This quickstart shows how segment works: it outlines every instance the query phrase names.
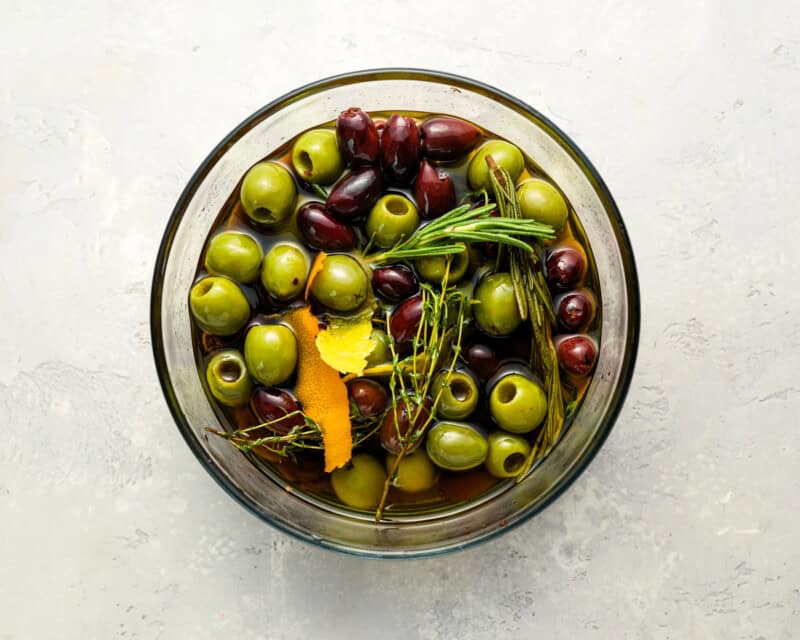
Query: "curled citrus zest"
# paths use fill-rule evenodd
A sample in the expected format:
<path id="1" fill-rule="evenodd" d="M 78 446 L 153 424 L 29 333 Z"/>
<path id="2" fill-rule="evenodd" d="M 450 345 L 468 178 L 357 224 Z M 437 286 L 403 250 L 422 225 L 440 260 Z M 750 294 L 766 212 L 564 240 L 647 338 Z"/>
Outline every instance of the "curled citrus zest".
<path id="1" fill-rule="evenodd" d="M 364 370 L 367 364 L 367 358 L 376 345 L 371 336 L 372 332 L 371 315 L 365 315 L 357 318 L 335 318 L 331 319 L 326 329 L 320 331 L 316 339 L 316 344 L 322 358 L 327 364 L 342 373 L 354 373 L 360 375 Z"/>
<path id="2" fill-rule="evenodd" d="M 311 265 L 308 276 L 304 293 L 304 299 L 308 300 L 310 290 L 314 280 L 322 269 L 327 255 L 325 252 L 320 251 L 315 257 Z"/>
<path id="3" fill-rule="evenodd" d="M 329 472 L 346 464 L 352 457 L 352 439 L 349 400 L 347 387 L 337 371 L 323 360 L 316 344 L 316 338 L 320 331 L 317 318 L 312 314 L 308 305 L 291 311 L 286 314 L 285 319 L 295 332 L 298 344 L 297 382 L 294 393 L 302 404 L 304 414 L 318 425 L 322 434 L 325 462 L 325 471 Z"/>

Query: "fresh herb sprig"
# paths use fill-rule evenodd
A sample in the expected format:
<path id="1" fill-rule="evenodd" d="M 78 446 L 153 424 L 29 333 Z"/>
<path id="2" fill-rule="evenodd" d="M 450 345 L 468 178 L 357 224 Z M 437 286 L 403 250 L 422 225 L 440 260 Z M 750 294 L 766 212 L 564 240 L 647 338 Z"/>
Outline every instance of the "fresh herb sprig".
<path id="1" fill-rule="evenodd" d="M 529 455 L 517 476 L 517 482 L 522 480 L 537 460 L 547 455 L 559 439 L 565 419 L 565 410 L 557 358 L 552 338 L 552 330 L 556 317 L 544 277 L 541 258 L 543 251 L 541 244 L 534 240 L 527 251 L 521 251 L 516 247 L 508 247 L 510 272 L 521 317 L 530 321 L 534 341 L 530 365 L 541 374 L 544 381 L 548 402 L 547 415 Z M 486 158 L 493 192 L 502 218 L 519 224 L 525 221 L 521 214 L 514 184 L 507 172 L 496 164 L 490 155 Z"/>
<path id="2" fill-rule="evenodd" d="M 496 208 L 494 204 L 485 204 L 476 208 L 467 203 L 455 208 L 416 230 L 410 237 L 391 248 L 365 257 L 367 262 L 373 264 L 428 257 L 439 257 L 461 253 L 464 249 L 464 243 L 481 242 L 491 242 L 514 247 L 522 251 L 533 251 L 524 238 L 540 238 L 551 239 L 555 237 L 553 227 L 528 219 L 516 220 L 492 215 Z"/>

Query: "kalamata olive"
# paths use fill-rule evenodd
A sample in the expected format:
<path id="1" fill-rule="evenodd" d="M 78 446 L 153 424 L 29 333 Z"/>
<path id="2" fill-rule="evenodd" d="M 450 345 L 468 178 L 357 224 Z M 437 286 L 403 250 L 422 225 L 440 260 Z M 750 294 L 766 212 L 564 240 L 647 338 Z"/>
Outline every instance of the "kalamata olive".
<path id="1" fill-rule="evenodd" d="M 423 160 L 414 184 L 414 196 L 419 212 L 423 218 L 435 218 L 452 209 L 455 205 L 455 192 L 452 180 L 448 173 L 442 169 Z"/>
<path id="2" fill-rule="evenodd" d="M 390 117 L 381 136 L 381 162 L 384 174 L 388 181 L 395 184 L 406 185 L 411 183 L 419 166 L 420 149 L 419 144 L 419 131 L 413 118 L 396 114 Z"/>
<path id="3" fill-rule="evenodd" d="M 326 204 L 327 210 L 333 215 L 342 219 L 350 220 L 367 214 L 381 195 L 383 187 L 383 178 L 379 169 L 372 167 L 364 167 L 351 172 L 340 180 L 329 194 Z"/>
<path id="4" fill-rule="evenodd" d="M 422 315 L 423 305 L 421 296 L 416 295 L 402 303 L 392 312 L 389 323 L 389 332 L 396 343 L 401 344 L 407 343 L 411 341 L 417 333 L 419 323 Z"/>
<path id="5" fill-rule="evenodd" d="M 347 225 L 336 220 L 328 214 L 323 204 L 318 202 L 308 202 L 299 208 L 296 218 L 299 229 L 307 245 L 312 248 L 327 251 L 347 251 L 353 249 L 356 243 L 355 231 Z"/>
<path id="6" fill-rule="evenodd" d="M 250 406 L 257 419 L 263 423 L 272 422 L 269 426 L 269 430 L 282 435 L 288 434 L 292 428 L 304 425 L 304 417 L 298 411 L 298 405 L 292 394 L 285 390 L 274 387 L 257 387 L 253 392 L 250 399 Z M 297 412 L 289 417 L 284 416 Z"/>
<path id="7" fill-rule="evenodd" d="M 473 125 L 460 119 L 451 117 L 435 117 L 428 120 L 420 127 L 422 138 L 422 150 L 424 155 L 432 159 L 443 160 L 454 160 L 472 150 L 478 143 L 482 136 L 480 130 Z"/>
<path id="8" fill-rule="evenodd" d="M 590 372 L 595 364 L 597 353 L 597 345 L 591 337 L 583 335 L 558 336 L 555 341 L 557 355 L 560 366 L 567 372 L 577 376 L 583 376 Z"/>
<path id="9" fill-rule="evenodd" d="M 387 301 L 396 303 L 401 301 L 416 293 L 419 288 L 418 282 L 412 270 L 406 266 L 401 264 L 379 267 L 373 270 L 372 281 L 374 291 Z"/>
<path id="10" fill-rule="evenodd" d="M 400 452 L 405 444 L 404 438 L 413 434 L 424 426 L 430 417 L 431 400 L 427 397 L 422 405 L 418 406 L 412 399 L 401 398 L 396 405 L 388 411 L 381 424 L 379 435 L 382 446 L 391 453 L 396 454 Z M 423 440 L 421 432 L 419 433 L 416 440 L 408 446 L 407 452 L 415 450 Z"/>
<path id="11" fill-rule="evenodd" d="M 337 119 L 336 126 L 337 141 L 340 151 L 346 162 L 355 165 L 372 164 L 377 162 L 380 149 L 378 132 L 375 124 L 367 113 L 359 108 L 350 108 L 340 113 Z"/>
<path id="12" fill-rule="evenodd" d="M 491 347 L 485 344 L 479 343 L 470 343 L 462 350 L 462 358 L 469 368 L 483 381 L 487 380 L 496 372 L 500 365 L 500 360 L 495 350 Z"/>
<path id="13" fill-rule="evenodd" d="M 580 331 L 587 327 L 594 318 L 595 310 L 595 303 L 593 294 L 587 290 L 578 290 L 566 294 L 557 299 L 556 312 L 559 324 L 563 330 L 570 332 L 575 332 Z"/>
<path id="14" fill-rule="evenodd" d="M 384 387 L 379 383 L 373 380 L 366 378 L 356 378 L 347 384 L 351 403 L 355 405 L 360 417 L 367 418 L 373 417 L 382 413 L 386 408 L 388 401 L 388 394 Z"/>
<path id="15" fill-rule="evenodd" d="M 587 261 L 582 249 L 575 245 L 563 245 L 551 249 L 547 256 L 545 267 L 546 278 L 549 285 L 554 291 L 562 291 L 573 288 L 580 282 L 586 273 Z"/>

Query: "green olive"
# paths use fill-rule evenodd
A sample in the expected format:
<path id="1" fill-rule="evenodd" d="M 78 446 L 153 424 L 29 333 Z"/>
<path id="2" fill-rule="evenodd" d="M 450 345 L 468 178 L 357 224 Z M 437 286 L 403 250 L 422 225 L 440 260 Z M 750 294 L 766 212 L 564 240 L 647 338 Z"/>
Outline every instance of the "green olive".
<path id="1" fill-rule="evenodd" d="M 248 373 L 243 356 L 238 350 L 228 349 L 215 353 L 209 360 L 206 372 L 207 383 L 212 394 L 220 403 L 230 407 L 242 406 L 248 402 L 252 391 L 252 382 Z"/>
<path id="2" fill-rule="evenodd" d="M 205 258 L 205 266 L 208 272 L 214 275 L 223 275 L 242 283 L 250 283 L 257 279 L 263 256 L 263 252 L 259 243 L 249 235 L 236 232 L 222 232 L 213 237 L 209 244 Z"/>
<path id="3" fill-rule="evenodd" d="M 193 286 L 190 293 L 190 310 L 196 322 L 201 329 L 212 334 L 225 336 L 234 334 L 246 324 L 250 316 L 251 311 L 250 306 L 243 292 L 235 282 L 224 277 L 216 276 L 210 276 L 202 279 Z"/>
<path id="4" fill-rule="evenodd" d="M 401 194 L 391 193 L 381 197 L 372 208 L 368 216 L 366 224 L 366 231 L 368 238 L 372 238 L 375 245 L 382 248 L 391 248 L 412 234 L 419 224 L 420 220 L 415 204 Z"/>
<path id="5" fill-rule="evenodd" d="M 262 162 L 255 165 L 248 171 L 243 180 L 240 195 L 242 205 L 246 214 L 256 222 L 264 224 L 275 224 L 287 218 L 292 211 L 296 195 L 296 189 L 294 181 L 289 171 L 281 165 L 273 162 Z"/>
<path id="6" fill-rule="evenodd" d="M 526 181 L 517 189 L 517 195 L 521 212 L 524 217 L 552 226 L 556 231 L 560 231 L 566 222 L 568 214 L 566 202 L 559 191 L 552 184 L 539 178 Z"/>
<path id="7" fill-rule="evenodd" d="M 426 257 L 415 260 L 416 269 L 421 279 L 431 283 L 438 284 L 443 284 L 447 263 L 450 262 L 447 282 L 452 283 L 457 282 L 465 275 L 470 264 L 470 254 L 463 243 L 458 243 L 464 246 L 464 250 L 451 256 Z"/>
<path id="8" fill-rule="evenodd" d="M 522 436 L 506 433 L 502 431 L 497 431 L 490 434 L 488 438 L 489 450 L 485 465 L 490 474 L 499 478 L 506 478 L 515 477 L 521 469 L 527 459 L 531 449 L 530 445 Z"/>
<path id="9" fill-rule="evenodd" d="M 473 190 L 486 189 L 491 189 L 488 167 L 485 159 L 490 154 L 498 166 L 505 169 L 509 174 L 512 181 L 516 181 L 524 167 L 524 158 L 519 148 L 509 142 L 498 140 L 493 140 L 480 147 L 470 161 L 468 168 L 468 181 Z"/>
<path id="10" fill-rule="evenodd" d="M 512 373 L 501 377 L 495 382 L 490 392 L 489 403 L 490 412 L 494 420 L 502 429 L 514 433 L 526 433 L 532 431 L 543 421 L 547 411 L 547 398 L 542 387 L 533 380 L 518 373 Z"/>
<path id="11" fill-rule="evenodd" d="M 408 493 L 414 493 L 427 490 L 433 487 L 438 479 L 438 471 L 431 461 L 424 449 L 420 448 L 404 455 L 399 464 L 392 483 L 395 488 Z M 386 470 L 389 474 L 395 463 L 396 455 L 388 454 L 386 460 Z"/>
<path id="12" fill-rule="evenodd" d="M 379 503 L 387 476 L 382 465 L 371 455 L 362 453 L 354 455 L 347 466 L 334 470 L 330 478 L 332 487 L 338 498 L 345 504 L 353 508 L 365 510 L 375 508 Z"/>
<path id="13" fill-rule="evenodd" d="M 339 254 L 326 256 L 320 271 L 316 274 L 310 287 L 312 295 L 321 303 L 330 308 L 337 311 L 351 311 L 361 306 L 369 295 L 369 283 L 366 273 L 358 261 L 349 255 Z"/>
<path id="14" fill-rule="evenodd" d="M 372 340 L 375 345 L 371 352 L 367 355 L 367 367 L 372 367 L 391 362 L 391 354 L 388 341 L 389 339 L 385 331 L 377 328 L 373 328 L 371 335 Z"/>
<path id="15" fill-rule="evenodd" d="M 478 302 L 473 306 L 473 312 L 476 323 L 481 330 L 491 336 L 503 336 L 511 333 L 521 324 L 521 318 L 515 294 L 511 276 L 509 273 L 496 273 L 485 277 L 480 281 L 475 289 L 473 298 Z"/>
<path id="16" fill-rule="evenodd" d="M 264 258 L 261 273 L 261 282 L 267 291 L 279 300 L 284 301 L 297 297 L 304 290 L 309 270 L 309 262 L 305 253 L 295 245 L 283 243 L 273 246 Z"/>
<path id="17" fill-rule="evenodd" d="M 479 398 L 479 392 L 476 380 L 470 373 L 462 370 L 455 370 L 451 372 L 444 371 L 438 374 L 434 379 L 432 388 L 434 397 L 439 393 L 439 399 L 437 407 L 437 415 L 443 418 L 458 420 L 468 417 L 476 408 Z"/>
<path id="18" fill-rule="evenodd" d="M 426 450 L 432 462 L 441 468 L 454 471 L 461 471 L 470 469 L 483 464 L 488 454 L 488 440 L 481 430 L 472 424 L 458 422 L 442 421 L 435 424 L 430 430 L 426 439 Z"/>
<path id="19" fill-rule="evenodd" d="M 343 160 L 337 145 L 336 133 L 332 130 L 322 129 L 315 129 L 306 132 L 299 137 L 292 148 L 292 164 L 299 177 L 306 182 L 317 184 L 332 184 L 342 172 L 344 165 Z"/>
<path id="20" fill-rule="evenodd" d="M 298 350 L 296 337 L 288 327 L 278 324 L 258 325 L 251 327 L 245 336 L 244 353 L 247 368 L 252 376 L 258 381 L 265 385 L 270 386 L 278 385 L 286 381 L 292 374 L 296 368 Z"/>

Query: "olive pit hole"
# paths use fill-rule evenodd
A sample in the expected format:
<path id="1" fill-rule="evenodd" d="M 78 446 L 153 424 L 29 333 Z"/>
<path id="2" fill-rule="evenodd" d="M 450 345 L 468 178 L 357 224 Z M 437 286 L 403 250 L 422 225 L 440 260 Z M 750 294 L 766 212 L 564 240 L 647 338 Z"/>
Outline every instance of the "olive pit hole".
<path id="1" fill-rule="evenodd" d="M 254 217 L 258 220 L 262 222 L 268 222 L 273 220 L 273 215 L 270 209 L 261 207 L 254 210 Z"/>
<path id="2" fill-rule="evenodd" d="M 471 396 L 471 388 L 466 382 L 460 379 L 455 379 L 450 384 L 450 389 L 452 397 L 459 402 L 466 402 Z"/>
<path id="3" fill-rule="evenodd" d="M 313 162 L 308 152 L 306 151 L 301 151 L 298 156 L 297 163 L 301 172 L 307 176 L 311 176 L 313 172 Z"/>
<path id="4" fill-rule="evenodd" d="M 210 292 L 214 285 L 213 281 L 205 280 L 207 281 L 201 282 L 197 290 L 199 296 L 203 296 Z"/>
<path id="5" fill-rule="evenodd" d="M 408 212 L 408 208 L 406 202 L 401 198 L 392 198 L 386 201 L 386 208 L 388 212 L 394 215 L 404 215 Z"/>
<path id="6" fill-rule="evenodd" d="M 219 364 L 217 371 L 221 379 L 227 382 L 235 382 L 241 377 L 242 371 L 238 362 L 231 360 L 226 360 Z"/>
<path id="7" fill-rule="evenodd" d="M 504 470 L 508 473 L 514 473 L 519 470 L 525 461 L 525 457 L 522 453 L 516 452 L 507 457 L 503 462 Z"/>
<path id="8" fill-rule="evenodd" d="M 517 392 L 516 385 L 510 382 L 500 383 L 500 387 L 498 389 L 498 401 L 504 404 L 511 402 L 515 397 Z"/>

